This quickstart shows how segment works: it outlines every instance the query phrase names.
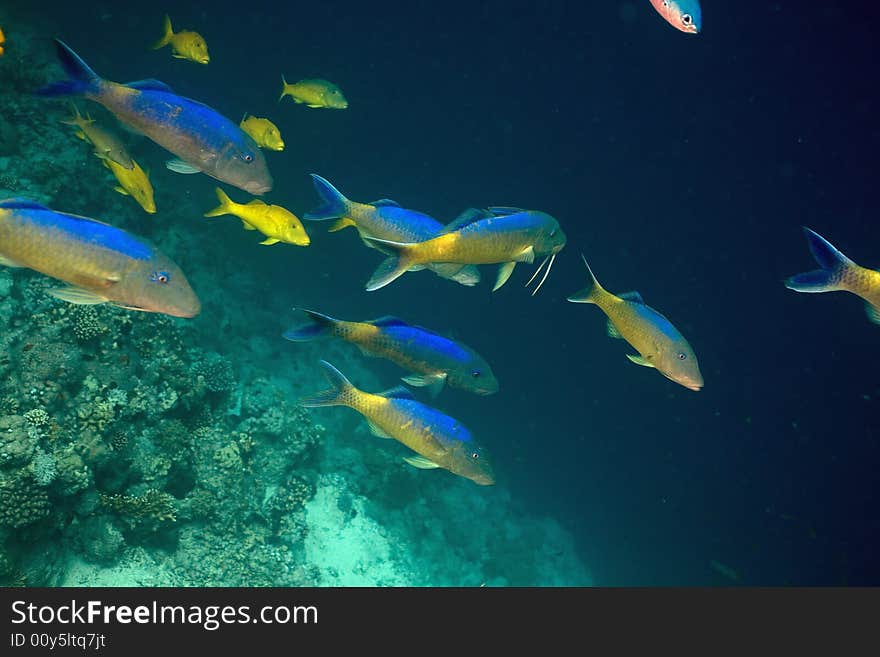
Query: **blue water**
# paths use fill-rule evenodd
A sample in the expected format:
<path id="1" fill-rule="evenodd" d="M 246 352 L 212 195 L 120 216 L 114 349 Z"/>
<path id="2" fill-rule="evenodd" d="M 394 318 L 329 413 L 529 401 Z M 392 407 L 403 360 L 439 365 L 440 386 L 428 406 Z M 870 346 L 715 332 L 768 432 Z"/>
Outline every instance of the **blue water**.
<path id="1" fill-rule="evenodd" d="M 338 2 L 279 4 L 256 0 L 249 3 L 177 3 L 171 22 L 204 34 L 213 59 L 204 67 L 146 48 L 159 34 L 162 14 L 150 3 L 45 3 L 39 17 L 18 10 L 51 62 L 51 38 L 61 37 L 100 74 L 117 82 L 152 77 L 236 120 L 245 112 L 275 120 L 288 146 L 282 154 L 266 153 L 276 187 L 266 198 L 301 215 L 318 204 L 308 173 L 320 173 L 354 201 L 388 198 L 448 222 L 466 207 L 504 205 L 543 210 L 558 219 L 569 239 L 542 290 L 533 298 L 523 286 L 534 269 L 521 263 L 506 286 L 492 294 L 495 268 L 482 267 L 483 283 L 469 289 L 425 272 L 409 274 L 375 293 L 362 288 L 381 259 L 349 230 L 329 235 L 324 224 L 308 224 L 312 245 L 257 247 L 235 219 L 185 218 L 180 207 L 213 208 L 215 182 L 205 176 L 178 176 L 162 168 L 169 155 L 147 140 L 133 140 L 133 153 L 151 167 L 160 211 L 155 222 L 132 211 L 126 227 L 149 237 L 166 207 L 181 238 L 217 267 L 194 273 L 212 300 L 192 323 L 229 362 L 241 363 L 233 345 L 261 339 L 277 358 L 301 357 L 308 388 L 320 384 L 318 346 L 304 352 L 280 338 L 295 305 L 354 320 L 392 314 L 460 339 L 486 357 L 502 385 L 499 394 L 484 398 L 446 389 L 435 402 L 470 428 L 492 454 L 497 481 L 523 516 L 551 517 L 567 530 L 595 583 L 605 585 L 876 585 L 880 580 L 877 558 L 878 438 L 877 326 L 867 322 L 860 300 L 849 294 L 802 295 L 782 286 L 785 276 L 815 268 L 800 227 L 811 226 L 862 266 L 878 266 L 880 238 L 873 190 L 879 142 L 874 11 L 857 2 L 828 7 L 790 1 L 755 4 L 703 1 L 703 34 L 685 35 L 666 25 L 647 2 L 512 2 L 383 4 Z M 605 336 L 604 318 L 598 308 L 564 302 L 586 283 L 580 253 L 611 292 L 637 291 L 684 333 L 698 356 L 706 387 L 695 393 L 625 359 L 626 346 Z M 278 98 L 282 73 L 290 80 L 319 76 L 339 84 L 351 104 L 347 110 L 312 110 Z M 240 342 L 225 340 L 214 310 L 226 302 L 250 321 L 234 326 Z M 362 361 L 382 387 L 391 388 L 401 372 L 382 361 Z M 54 208 L 102 217 L 100 202 L 85 208 L 60 191 Z M 15 65 L 11 26 L 1 23 L 9 42 L 0 70 Z M 461 494 L 478 498 L 498 493 L 457 481 Z M 388 442 L 360 439 L 346 447 L 382 451 Z M 312 411 L 328 427 L 344 409 Z M 419 496 L 418 486 L 387 497 Z M 185 252 L 174 257 L 190 276 Z"/>

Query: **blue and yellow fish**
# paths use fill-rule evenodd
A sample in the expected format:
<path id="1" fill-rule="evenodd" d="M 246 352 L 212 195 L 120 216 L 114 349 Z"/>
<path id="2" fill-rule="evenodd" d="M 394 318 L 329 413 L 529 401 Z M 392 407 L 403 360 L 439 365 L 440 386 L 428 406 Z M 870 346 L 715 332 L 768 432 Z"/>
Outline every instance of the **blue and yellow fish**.
<path id="1" fill-rule="evenodd" d="M 170 259 L 144 240 L 112 226 L 89 218 L 57 212 L 28 199 L 10 199 L 0 202 L 0 264 L 15 267 L 26 267 L 68 283 L 69 287 L 51 290 L 50 294 L 62 300 L 77 304 L 94 304 L 107 303 L 128 309 L 162 313 L 180 317 L 193 317 L 200 312 L 200 303 L 180 268 Z"/>
<path id="2" fill-rule="evenodd" d="M 671 25 L 682 32 L 696 34 L 700 32 L 702 28 L 701 8 L 698 0 L 649 0 L 658 13 Z"/>
<path id="3" fill-rule="evenodd" d="M 795 275 L 784 281 L 787 288 L 800 292 L 813 293 L 836 291 L 846 291 L 861 297 L 866 303 L 866 312 L 871 322 L 880 324 L 880 271 L 866 268 L 856 264 L 817 233 L 808 228 L 803 227 L 812 254 L 821 267 L 821 269 Z"/>
<path id="4" fill-rule="evenodd" d="M 596 305 L 608 316 L 607 331 L 610 337 L 624 339 L 638 351 L 638 355 L 627 354 L 627 358 L 636 364 L 654 368 L 669 379 L 691 390 L 698 391 L 703 387 L 704 383 L 695 354 L 687 341 L 665 316 L 645 304 L 639 292 L 632 292 L 616 295 L 607 291 L 601 286 L 584 258 L 589 278 L 588 287 L 569 297 L 568 301 L 576 303 L 591 303 Z"/>
<path id="5" fill-rule="evenodd" d="M 364 239 L 380 248 L 390 250 L 393 254 L 380 265 L 366 285 L 366 290 L 372 291 L 382 288 L 414 267 L 437 263 L 478 264 L 501 264 L 493 291 L 498 289 L 509 279 L 517 262 L 533 263 L 536 257 L 544 257 L 531 282 L 547 263 L 547 270 L 533 293 L 538 291 L 548 276 L 556 256 L 566 244 L 566 237 L 557 220 L 545 212 L 506 207 L 493 207 L 484 212 L 479 210 L 465 213 L 442 231 L 440 235 L 420 242 L 404 243 L 368 237 Z"/>
<path id="6" fill-rule="evenodd" d="M 495 483 L 494 473 L 485 451 L 477 442 L 469 430 L 453 418 L 414 399 L 410 392 L 402 386 L 377 394 L 369 393 L 358 389 L 330 363 L 321 361 L 324 372 L 332 387 L 313 396 L 301 399 L 298 403 L 305 407 L 348 406 L 365 417 L 373 434 L 379 437 L 395 439 L 415 452 L 418 456 L 404 457 L 407 463 L 421 469 L 443 468 L 457 475 L 471 480 L 480 485 L 491 485 Z"/>
<path id="7" fill-rule="evenodd" d="M 253 139 L 237 125 L 206 105 L 174 94 L 168 86 L 156 80 L 144 80 L 127 84 L 121 84 L 102 79 L 72 50 L 63 42 L 56 40 L 59 59 L 69 79 L 48 85 L 37 91 L 39 95 L 50 97 L 72 95 L 79 95 L 103 105 L 120 121 L 134 130 L 145 135 L 180 159 L 168 162 L 168 168 L 181 173 L 203 173 L 256 195 L 261 195 L 271 190 L 273 183 L 264 156 Z"/>
<path id="8" fill-rule="evenodd" d="M 435 236 L 444 229 L 443 224 L 427 214 L 404 208 L 391 199 L 382 199 L 368 203 L 359 203 L 346 198 L 326 179 L 316 174 L 311 174 L 315 188 L 322 202 L 320 206 L 304 215 L 305 220 L 317 221 L 336 220 L 328 230 L 335 232 L 350 226 L 355 227 L 365 244 L 372 248 L 380 248 L 377 244 L 366 241 L 367 237 L 400 242 L 419 242 Z M 473 266 L 450 264 L 430 263 L 426 267 L 443 278 L 453 280 L 463 285 L 472 286 L 480 281 L 480 272 Z M 411 270 L 424 269 L 421 264 Z M 379 249 L 387 254 L 388 249 Z"/>
<path id="9" fill-rule="evenodd" d="M 313 311 L 301 309 L 308 320 L 307 324 L 293 328 L 283 334 L 286 339 L 296 342 L 306 342 L 323 338 L 336 337 L 356 345 L 367 355 L 384 358 L 415 374 L 403 378 L 404 382 L 414 386 L 427 386 L 436 395 L 446 383 L 452 387 L 483 395 L 493 394 L 499 390 L 498 382 L 488 363 L 471 348 L 420 327 L 411 325 L 398 318 L 389 316 L 365 322 L 339 320 Z"/>

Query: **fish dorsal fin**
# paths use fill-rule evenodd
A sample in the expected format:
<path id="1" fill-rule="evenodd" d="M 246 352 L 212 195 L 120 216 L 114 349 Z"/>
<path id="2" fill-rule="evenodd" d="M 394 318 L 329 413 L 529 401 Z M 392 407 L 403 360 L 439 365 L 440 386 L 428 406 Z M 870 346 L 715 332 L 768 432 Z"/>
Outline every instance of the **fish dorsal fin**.
<path id="1" fill-rule="evenodd" d="M 50 210 L 47 207 L 33 200 L 22 198 L 13 198 L 0 201 L 0 209 L 23 209 Z"/>
<path id="2" fill-rule="evenodd" d="M 630 291 L 617 295 L 621 300 L 629 301 L 643 305 L 646 305 L 642 297 L 639 292 L 635 291 Z"/>
<path id="3" fill-rule="evenodd" d="M 135 81 L 126 84 L 127 87 L 141 91 L 160 91 L 169 93 L 173 93 L 172 89 L 165 83 L 155 79 L 143 79 Z"/>
<path id="4" fill-rule="evenodd" d="M 377 207 L 401 207 L 400 204 L 393 200 L 385 198 L 373 201 L 367 204 Z"/>
<path id="5" fill-rule="evenodd" d="M 622 339 L 623 336 L 621 334 L 610 319 L 608 319 L 606 327 L 607 335 L 612 338 L 618 339 Z"/>
<path id="6" fill-rule="evenodd" d="M 414 396 L 410 390 L 403 386 L 398 386 L 380 393 L 381 396 L 391 399 L 400 399 L 415 400 Z"/>
<path id="7" fill-rule="evenodd" d="M 492 215 L 497 216 L 505 216 L 522 212 L 526 211 L 521 208 L 509 206 L 492 206 L 487 209 Z"/>
<path id="8" fill-rule="evenodd" d="M 403 460 L 410 465 L 419 469 L 436 469 L 440 467 L 439 465 L 420 455 L 415 455 L 408 457 L 404 457 Z"/>
<path id="9" fill-rule="evenodd" d="M 370 321 L 369 323 L 378 327 L 400 327 L 409 326 L 409 324 L 397 317 L 388 315 Z"/>
<path id="10" fill-rule="evenodd" d="M 456 231 L 466 226 L 494 215 L 489 211 L 477 208 L 468 208 L 461 213 L 458 217 L 444 227 L 439 234 L 443 234 Z"/>

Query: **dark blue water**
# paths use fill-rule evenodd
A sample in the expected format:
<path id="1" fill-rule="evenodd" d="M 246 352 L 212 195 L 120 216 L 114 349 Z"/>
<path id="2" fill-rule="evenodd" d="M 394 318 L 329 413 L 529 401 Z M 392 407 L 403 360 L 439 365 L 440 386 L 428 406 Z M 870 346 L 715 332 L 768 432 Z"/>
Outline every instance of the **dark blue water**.
<path id="1" fill-rule="evenodd" d="M 311 226 L 312 247 L 295 253 L 272 247 L 243 265 L 269 281 L 259 304 L 277 308 L 278 325 L 254 327 L 255 333 L 275 341 L 294 304 L 351 319 L 394 314 L 454 335 L 479 350 L 491 362 L 503 389 L 484 399 L 449 391 L 443 405 L 471 426 L 493 453 L 499 478 L 528 508 L 564 519 L 599 584 L 730 584 L 710 563 L 726 564 L 747 584 L 880 584 L 877 559 L 879 333 L 852 294 L 798 295 L 781 285 L 785 276 L 815 268 L 799 226 L 808 224 L 865 267 L 880 263 L 880 235 L 873 191 L 878 161 L 875 11 L 859 1 L 822 6 L 799 2 L 703 2 L 704 33 L 692 37 L 666 26 L 647 2 L 297 3 L 253 2 L 176 3 L 174 26 L 197 28 L 207 38 L 213 61 L 205 68 L 150 51 L 144 46 L 159 36 L 161 15 L 148 3 L 42 3 L 42 20 L 110 80 L 156 77 L 234 118 L 245 111 L 276 120 L 288 145 L 283 156 L 270 159 L 277 186 L 269 198 L 301 214 L 317 203 L 307 173 L 321 173 L 355 201 L 389 197 L 448 222 L 467 206 L 508 205 L 545 210 L 559 219 L 569 239 L 542 291 L 534 298 L 522 287 L 532 270 L 521 265 L 504 289 L 490 293 L 494 271 L 484 267 L 484 284 L 470 290 L 426 274 L 411 274 L 375 293 L 362 288 L 380 259 L 349 231 L 333 235 Z M 604 287 L 617 292 L 635 289 L 685 334 L 699 357 L 706 387 L 696 394 L 625 360 L 626 346 L 605 336 L 600 310 L 564 301 L 586 281 L 579 254 L 585 254 Z M 346 111 L 308 111 L 277 100 L 282 72 L 289 80 L 319 76 L 339 83 L 351 103 Z M 232 221 L 198 229 L 218 243 L 238 237 L 239 226 Z M 187 184 L 203 198 L 212 198 L 213 181 L 203 177 Z"/>

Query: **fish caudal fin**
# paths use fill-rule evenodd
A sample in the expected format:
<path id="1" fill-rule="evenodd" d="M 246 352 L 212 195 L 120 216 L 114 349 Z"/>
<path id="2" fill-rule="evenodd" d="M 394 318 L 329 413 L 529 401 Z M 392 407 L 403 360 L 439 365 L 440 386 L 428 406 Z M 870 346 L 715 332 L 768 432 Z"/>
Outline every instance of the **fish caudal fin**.
<path id="1" fill-rule="evenodd" d="M 785 281 L 785 286 L 795 291 L 809 293 L 816 293 L 846 289 L 840 285 L 841 272 L 853 266 L 853 262 L 821 236 L 805 226 L 804 231 L 808 241 L 809 248 L 815 259 L 820 264 L 821 269 L 798 274 L 790 277 Z"/>
<path id="2" fill-rule="evenodd" d="M 68 46 L 64 42 L 55 39 L 56 47 L 60 63 L 69 79 L 52 83 L 37 90 L 36 95 L 47 97 L 94 94 L 98 92 L 102 79 Z"/>
<path id="3" fill-rule="evenodd" d="M 287 83 L 284 75 L 282 73 L 282 88 L 278 103 L 279 102 L 284 98 L 284 97 L 287 93 L 287 87 L 288 83 Z"/>
<path id="4" fill-rule="evenodd" d="M 365 289 L 369 291 L 374 291 L 389 284 L 407 272 L 413 266 L 421 263 L 413 262 L 410 253 L 412 244 L 388 241 L 366 236 L 362 236 L 365 242 L 381 250 L 394 253 L 379 265 L 368 282 Z"/>
<path id="5" fill-rule="evenodd" d="M 358 391 L 338 369 L 328 362 L 323 360 L 319 362 L 324 369 L 324 373 L 332 387 L 311 396 L 299 399 L 299 405 L 306 407 L 318 407 L 342 405 L 350 405 Z"/>
<path id="6" fill-rule="evenodd" d="M 282 337 L 295 342 L 305 342 L 334 336 L 337 320 L 328 316 L 312 311 L 304 309 L 296 309 L 300 312 L 305 313 L 309 323 L 286 330 Z"/>
<path id="7" fill-rule="evenodd" d="M 232 209 L 235 204 L 223 190 L 219 186 L 216 190 L 216 194 L 220 203 L 218 207 L 205 213 L 203 216 L 208 217 L 214 217 L 228 214 L 232 214 Z"/>
<path id="8" fill-rule="evenodd" d="M 321 204 L 313 210 L 304 214 L 302 218 L 312 221 L 320 221 L 343 218 L 348 212 L 350 201 L 345 197 L 328 181 L 324 178 L 316 174 L 311 174 L 314 186 L 317 193 L 321 200 Z M 340 229 L 345 226 L 341 226 L 335 230 Z"/>
<path id="9" fill-rule="evenodd" d="M 158 41 L 151 46 L 151 49 L 156 50 L 161 48 L 169 44 L 174 35 L 169 15 L 165 15 L 163 25 L 163 35 Z"/>
<path id="10" fill-rule="evenodd" d="M 582 258 L 588 273 L 589 279 L 588 285 L 583 289 L 568 297 L 567 300 L 574 303 L 596 303 L 599 296 L 601 296 L 605 291 L 597 280 L 585 258 L 582 253 Z"/>

